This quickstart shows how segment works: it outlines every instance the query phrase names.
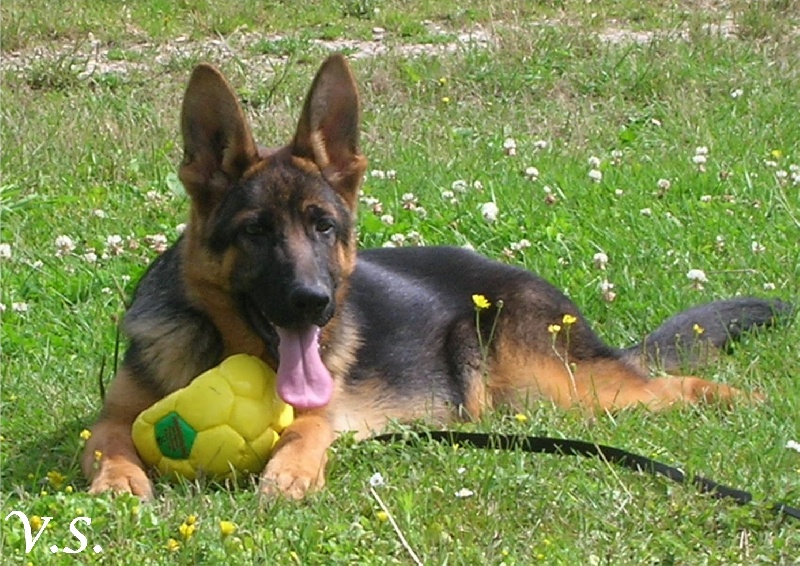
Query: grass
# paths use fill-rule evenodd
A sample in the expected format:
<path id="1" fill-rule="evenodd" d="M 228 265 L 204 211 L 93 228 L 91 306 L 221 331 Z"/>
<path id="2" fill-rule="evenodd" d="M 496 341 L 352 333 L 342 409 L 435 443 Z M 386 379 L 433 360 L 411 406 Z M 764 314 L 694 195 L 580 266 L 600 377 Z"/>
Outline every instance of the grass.
<path id="1" fill-rule="evenodd" d="M 397 173 L 368 175 L 363 191 L 383 207 L 376 215 L 372 199 L 363 205 L 359 229 L 364 247 L 417 237 L 427 244 L 469 244 L 487 255 L 536 270 L 574 298 L 609 343 L 631 344 L 669 314 L 700 302 L 743 293 L 797 300 L 800 295 L 800 189 L 789 166 L 800 164 L 797 2 L 734 2 L 727 6 L 689 2 L 474 2 L 467 8 L 448 0 L 411 3 L 382 0 L 318 2 L 298 12 L 280 2 L 128 3 L 123 12 L 102 2 L 71 0 L 54 9 L 51 3 L 3 4 L 3 65 L 20 55 L 24 68 L 3 71 L 0 243 L 9 245 L 11 257 L 2 260 L 2 372 L 0 452 L 3 518 L 13 509 L 53 520 L 29 556 L 25 554 L 21 524 L 12 517 L 2 523 L 2 555 L 7 563 L 61 564 L 73 559 L 48 547 L 79 546 L 68 527 L 76 515 L 93 519 L 79 529 L 104 552 L 80 554 L 85 563 L 126 563 L 134 553 L 142 564 L 184 563 L 411 563 L 408 555 L 369 489 L 369 478 L 379 471 L 387 483 L 377 491 L 413 549 L 426 564 L 633 563 L 796 563 L 800 550 L 799 525 L 780 521 L 763 504 L 777 500 L 800 503 L 800 456 L 784 445 L 800 438 L 799 325 L 750 337 L 703 374 L 770 397 L 762 407 L 684 409 L 658 415 L 631 411 L 590 421 L 543 403 L 529 407 L 525 421 L 500 413 L 467 428 L 561 435 L 620 446 L 753 492 L 758 503 L 745 507 L 705 497 L 694 490 L 587 460 L 426 446 L 413 448 L 341 441 L 333 448 L 327 489 L 300 504 L 278 501 L 263 509 L 250 487 L 158 484 L 159 500 L 146 506 L 131 498 L 88 497 L 76 463 L 81 446 L 79 432 L 94 420 L 99 403 L 99 381 L 108 382 L 113 364 L 116 322 L 147 263 L 157 256 L 151 235 L 175 239 L 188 205 L 173 175 L 181 154 L 177 128 L 180 99 L 192 65 L 205 58 L 223 68 L 245 103 L 257 136 L 265 144 L 281 144 L 291 135 L 305 90 L 327 48 L 320 40 L 372 38 L 374 27 L 385 27 L 388 53 L 354 59 L 364 103 L 363 145 L 373 170 Z M 411 44 L 436 49 L 465 29 L 488 30 L 494 41 L 410 58 L 403 49 Z M 93 49 L 106 50 L 116 66 L 84 73 Z M 709 281 L 697 290 L 685 276 L 690 269 L 704 269 Z M 608 40 L 633 31 L 654 34 L 647 43 Z M 479 208 L 490 200 L 500 208 L 497 222 L 486 223 Z M 179 529 L 191 514 L 197 517 L 195 534 L 185 540 Z M 75 248 L 58 257 L 55 241 L 69 235 Z M 598 286 L 606 280 L 614 284 L 615 301 L 606 301 Z M 591 156 L 600 158 L 601 181 L 589 179 Z M 692 161 L 698 147 L 709 148 L 703 171 Z M 610 257 L 605 271 L 592 264 L 597 251 Z M 409 192 L 426 214 L 402 207 Z M 220 520 L 235 522 L 236 533 L 222 537 Z M 708 25 L 735 24 L 734 38 Z M 123 240 L 119 255 L 107 242 L 115 234 Z M 515 139 L 516 156 L 504 152 L 506 138 Z M 446 194 L 461 179 L 468 190 Z M 463 487 L 475 492 L 472 497 L 455 497 Z M 524 173 L 529 166 L 539 170 L 535 181 Z M 228 51 L 211 40 L 227 37 Z M 524 238 L 532 245 L 512 250 Z"/>

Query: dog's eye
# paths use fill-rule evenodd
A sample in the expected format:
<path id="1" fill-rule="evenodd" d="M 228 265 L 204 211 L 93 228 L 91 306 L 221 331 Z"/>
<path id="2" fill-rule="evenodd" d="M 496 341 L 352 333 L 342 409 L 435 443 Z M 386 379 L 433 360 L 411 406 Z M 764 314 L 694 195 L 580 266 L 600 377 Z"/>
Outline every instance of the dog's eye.
<path id="1" fill-rule="evenodd" d="M 331 234 L 335 228 L 335 223 L 331 218 L 323 217 L 316 220 L 315 227 L 316 231 L 323 234 Z"/>
<path id="2" fill-rule="evenodd" d="M 263 225 L 258 222 L 249 222 L 243 226 L 243 232 L 248 235 L 255 236 L 259 235 L 263 235 L 265 231 Z"/>

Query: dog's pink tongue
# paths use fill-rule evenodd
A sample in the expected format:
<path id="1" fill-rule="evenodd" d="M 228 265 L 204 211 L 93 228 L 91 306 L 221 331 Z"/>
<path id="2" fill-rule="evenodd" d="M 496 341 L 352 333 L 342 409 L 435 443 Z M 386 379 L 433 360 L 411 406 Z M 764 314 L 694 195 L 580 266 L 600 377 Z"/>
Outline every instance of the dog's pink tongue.
<path id="1" fill-rule="evenodd" d="M 321 329 L 315 325 L 302 330 L 292 330 L 276 327 L 279 338 L 279 365 L 277 373 L 277 393 L 287 403 L 298 409 L 309 409 L 324 406 L 330 401 L 333 393 L 333 379 L 321 360 L 318 339 Z"/>

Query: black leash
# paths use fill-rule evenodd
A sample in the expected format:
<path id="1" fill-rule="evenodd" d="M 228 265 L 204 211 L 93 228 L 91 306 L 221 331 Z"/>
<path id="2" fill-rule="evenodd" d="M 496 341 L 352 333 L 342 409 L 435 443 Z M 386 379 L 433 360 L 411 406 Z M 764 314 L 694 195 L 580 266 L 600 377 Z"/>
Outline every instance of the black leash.
<path id="1" fill-rule="evenodd" d="M 646 457 L 613 447 L 576 440 L 547 437 L 542 437 L 493 433 L 492 434 L 452 431 L 429 431 L 412 435 L 400 432 L 384 434 L 371 438 L 379 442 L 412 444 L 419 441 L 433 441 L 451 445 L 462 445 L 488 449 L 518 450 L 534 453 L 599 457 L 605 461 L 625 467 L 635 471 L 664 476 L 678 483 L 684 484 L 688 482 L 686 475 L 679 469 Z M 741 505 L 749 504 L 753 498 L 751 493 L 726 486 L 696 474 L 689 482 L 696 485 L 701 492 L 708 493 L 717 498 L 729 498 Z M 769 508 L 777 513 L 800 520 L 800 509 L 781 503 L 775 503 Z"/>

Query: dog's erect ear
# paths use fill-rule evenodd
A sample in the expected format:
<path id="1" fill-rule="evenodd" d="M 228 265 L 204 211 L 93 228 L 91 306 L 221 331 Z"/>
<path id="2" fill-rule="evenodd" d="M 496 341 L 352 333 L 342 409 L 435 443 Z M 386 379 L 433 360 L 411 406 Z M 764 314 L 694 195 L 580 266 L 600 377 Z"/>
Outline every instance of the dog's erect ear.
<path id="1" fill-rule="evenodd" d="M 357 194 L 367 163 L 359 148 L 360 107 L 356 84 L 347 60 L 341 55 L 332 55 L 323 64 L 317 74 L 308 93 L 291 148 L 294 155 L 312 160 L 335 189 L 354 210 L 357 205 Z"/>
<path id="2" fill-rule="evenodd" d="M 181 117 L 181 127 L 184 144 L 184 156 L 180 171 L 180 178 L 201 215 L 207 215 L 224 195 L 249 167 L 258 160 L 258 151 L 240 105 L 235 94 L 219 71 L 207 64 L 201 64 L 193 71 L 184 98 Z"/>

